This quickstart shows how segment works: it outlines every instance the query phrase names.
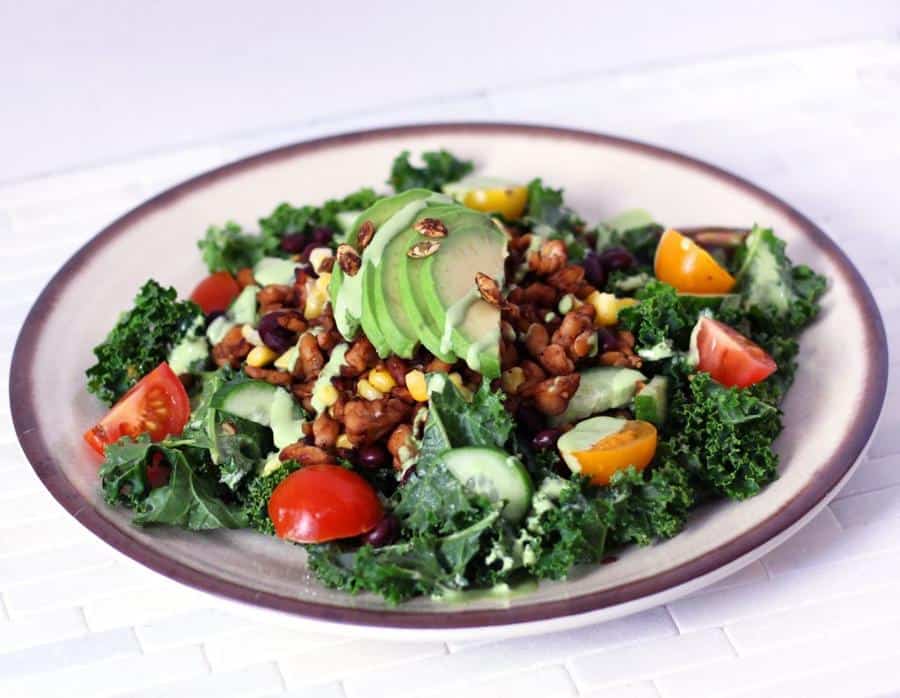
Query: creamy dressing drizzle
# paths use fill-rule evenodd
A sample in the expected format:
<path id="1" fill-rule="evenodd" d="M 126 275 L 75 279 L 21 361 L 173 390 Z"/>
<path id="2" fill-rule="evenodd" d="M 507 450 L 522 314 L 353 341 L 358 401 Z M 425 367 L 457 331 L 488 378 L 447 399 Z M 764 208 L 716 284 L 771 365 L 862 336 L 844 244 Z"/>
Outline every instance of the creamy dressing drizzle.
<path id="1" fill-rule="evenodd" d="M 492 345 L 498 345 L 500 338 L 500 331 L 498 326 L 497 328 L 489 332 L 483 337 L 476 342 L 470 345 L 465 358 L 466 362 L 473 371 L 480 371 L 481 366 L 480 361 L 481 352 L 488 350 Z"/>
<path id="2" fill-rule="evenodd" d="M 477 287 L 473 286 L 468 292 L 457 300 L 447 309 L 440 346 L 441 352 L 449 352 L 452 348 L 452 334 L 454 329 L 461 324 L 471 306 L 480 296 Z"/>

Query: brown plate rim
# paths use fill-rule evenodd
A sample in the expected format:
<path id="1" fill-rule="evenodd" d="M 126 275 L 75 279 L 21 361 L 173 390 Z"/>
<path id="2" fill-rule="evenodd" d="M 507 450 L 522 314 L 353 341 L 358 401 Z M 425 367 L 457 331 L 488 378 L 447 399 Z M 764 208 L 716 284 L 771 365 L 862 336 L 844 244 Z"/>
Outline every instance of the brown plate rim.
<path id="1" fill-rule="evenodd" d="M 862 454 L 876 425 L 887 390 L 888 352 L 883 322 L 869 287 L 843 251 L 816 225 L 781 199 L 744 179 L 708 163 L 665 148 L 607 134 L 544 125 L 485 122 L 463 122 L 407 125 L 350 132 L 288 145 L 237 160 L 187 180 L 155 196 L 114 221 L 84 245 L 56 273 L 34 303 L 19 334 L 12 357 L 9 388 L 11 411 L 18 439 L 32 467 L 52 496 L 82 525 L 118 551 L 154 571 L 199 590 L 232 600 L 315 620 L 376 627 L 431 629 L 471 628 L 537 622 L 596 611 L 665 592 L 735 562 L 794 526 L 826 499 Z M 849 426 L 841 442 L 812 483 L 771 516 L 746 533 L 719 546 L 716 550 L 648 578 L 575 597 L 502 609 L 478 609 L 439 613 L 375 610 L 307 601 L 262 591 L 207 574 L 150 549 L 117 528 L 82 497 L 54 461 L 53 453 L 37 428 L 38 397 L 34 393 L 31 380 L 34 352 L 47 313 L 73 276 L 89 258 L 134 221 L 223 176 L 288 157 L 362 141 L 440 133 L 523 134 L 604 144 L 646 154 L 709 174 L 736 187 L 784 214 L 833 262 L 852 289 L 853 300 L 862 313 L 865 328 L 866 402 Z"/>

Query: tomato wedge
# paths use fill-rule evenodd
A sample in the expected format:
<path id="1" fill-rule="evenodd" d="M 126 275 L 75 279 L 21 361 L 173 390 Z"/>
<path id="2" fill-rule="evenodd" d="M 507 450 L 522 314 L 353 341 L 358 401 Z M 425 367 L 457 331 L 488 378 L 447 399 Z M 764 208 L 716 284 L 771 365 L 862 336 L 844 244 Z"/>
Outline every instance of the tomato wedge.
<path id="1" fill-rule="evenodd" d="M 664 232 L 658 244 L 654 261 L 654 273 L 658 279 L 673 286 L 679 291 L 686 293 L 698 293 L 717 294 L 730 292 L 737 281 L 707 251 L 677 231 L 670 228 Z"/>
<path id="2" fill-rule="evenodd" d="M 384 511 L 376 492 L 369 483 L 358 474 L 337 465 L 321 464 L 308 466 L 296 471 L 283 480 L 275 489 L 268 502 L 268 513 L 278 537 L 301 543 L 316 543 L 356 536 L 372 530 L 383 517 Z"/>
<path id="3" fill-rule="evenodd" d="M 126 435 L 134 438 L 143 433 L 148 433 L 153 441 L 159 441 L 169 435 L 181 433 L 190 416 L 189 398 L 183 385 L 167 363 L 163 362 L 143 378 L 120 399 L 100 422 L 84 433 L 84 440 L 102 456 L 107 445 Z"/>
<path id="4" fill-rule="evenodd" d="M 218 311 L 225 311 L 239 294 L 241 289 L 235 278 L 228 271 L 221 271 L 212 274 L 200 282 L 191 294 L 190 299 L 199 305 L 205 314 Z"/>
<path id="5" fill-rule="evenodd" d="M 699 358 L 697 369 L 709 373 L 713 379 L 725 386 L 744 388 L 764 380 L 778 369 L 772 357 L 756 344 L 726 324 L 707 317 L 701 317 L 695 329 L 693 338 Z"/>
<path id="6" fill-rule="evenodd" d="M 658 438 L 656 427 L 647 421 L 630 420 L 625 422 L 621 430 L 605 437 L 593 444 L 589 449 L 571 453 L 580 465 L 580 474 L 590 477 L 592 483 L 596 485 L 608 485 L 613 475 L 620 470 L 632 465 L 639 471 L 644 469 L 652 460 L 656 450 Z"/>

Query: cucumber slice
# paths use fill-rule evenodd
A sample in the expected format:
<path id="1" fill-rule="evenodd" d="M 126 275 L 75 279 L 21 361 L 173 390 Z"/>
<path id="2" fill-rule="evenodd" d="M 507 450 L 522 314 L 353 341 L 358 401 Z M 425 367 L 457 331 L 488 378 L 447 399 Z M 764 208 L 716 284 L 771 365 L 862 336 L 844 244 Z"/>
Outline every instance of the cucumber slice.
<path id="1" fill-rule="evenodd" d="M 668 381 L 666 377 L 657 375 L 653 377 L 634 398 L 634 411 L 635 419 L 647 421 L 659 427 L 665 422 L 667 415 L 667 401 Z"/>
<path id="2" fill-rule="evenodd" d="M 501 501 L 506 502 L 501 515 L 510 522 L 520 521 L 526 514 L 530 506 L 533 492 L 533 485 L 527 470 L 517 458 L 501 450 L 487 447 L 465 447 L 448 450 L 441 458 L 448 469 L 458 480 L 475 492 L 495 502 Z"/>
<path id="3" fill-rule="evenodd" d="M 264 426 L 270 426 L 272 403 L 277 387 L 263 381 L 238 379 L 225 384 L 215 394 L 210 402 L 211 408 L 240 417 Z"/>

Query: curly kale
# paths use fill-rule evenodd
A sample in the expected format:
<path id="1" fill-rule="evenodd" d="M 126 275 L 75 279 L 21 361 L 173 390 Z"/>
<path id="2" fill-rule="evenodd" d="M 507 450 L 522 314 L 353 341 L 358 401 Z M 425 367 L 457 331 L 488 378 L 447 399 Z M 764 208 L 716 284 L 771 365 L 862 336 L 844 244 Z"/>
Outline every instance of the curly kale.
<path id="1" fill-rule="evenodd" d="M 556 477 L 550 476 L 535 497 L 536 509 L 526 522 L 526 534 L 524 538 L 523 562 L 528 571 L 537 578 L 564 579 L 574 565 L 596 562 L 601 558 L 606 548 L 609 514 L 607 506 L 583 480 L 563 481 Z"/>
<path id="2" fill-rule="evenodd" d="M 442 149 L 438 151 L 427 151 L 422 153 L 421 157 L 425 167 L 417 168 L 410 163 L 410 152 L 405 150 L 394 159 L 388 182 L 397 193 L 411 189 L 422 188 L 440 192 L 445 184 L 455 182 L 461 179 L 472 171 L 474 167 L 473 162 L 468 160 L 461 160 L 448 151 Z"/>
<path id="3" fill-rule="evenodd" d="M 182 340 L 203 317 L 201 309 L 194 302 L 177 300 L 175 288 L 165 288 L 152 279 L 145 283 L 135 298 L 133 308 L 122 315 L 103 343 L 93 349 L 98 362 L 87 370 L 87 389 L 107 404 L 113 404 L 139 380 L 167 358 L 172 348 Z"/>
<path id="4" fill-rule="evenodd" d="M 201 252 L 203 260 L 211 273 L 227 271 L 235 275 L 242 269 L 253 266 L 264 256 L 263 243 L 263 238 L 257 235 L 246 234 L 238 224 L 233 222 L 228 222 L 223 226 L 210 226 L 207 230 L 204 238 L 198 241 L 197 245 Z"/>
<path id="5" fill-rule="evenodd" d="M 362 188 L 342 198 L 329 200 L 320 206 L 307 205 L 296 207 L 288 203 L 281 203 L 269 216 L 259 220 L 261 243 L 264 254 L 271 256 L 289 256 L 288 252 L 283 251 L 280 246 L 282 240 L 287 234 L 309 233 L 316 228 L 321 227 L 327 228 L 335 232 L 340 230 L 339 213 L 361 211 L 371 206 L 379 198 L 372 188 Z"/>
<path id="6" fill-rule="evenodd" d="M 676 391 L 671 401 L 669 421 L 666 425 L 666 438 L 661 441 L 660 449 L 663 459 L 686 469 L 691 476 L 721 495 L 740 500 L 754 495 L 775 478 L 778 458 L 772 449 L 772 443 L 781 431 L 780 410 L 751 391 L 720 386 L 707 373 L 697 373 L 689 377 L 685 391 Z"/>
<path id="7" fill-rule="evenodd" d="M 527 185 L 528 201 L 522 223 L 532 228 L 535 233 L 547 239 L 560 239 L 566 244 L 568 256 L 573 261 L 583 260 L 587 251 L 587 244 L 583 234 L 585 226 L 584 221 L 570 208 L 565 204 L 563 190 L 545 186 L 540 178 L 536 178 Z"/>
<path id="8" fill-rule="evenodd" d="M 470 526 L 445 536 L 421 536 L 381 548 L 373 548 L 367 545 L 352 551 L 345 551 L 333 544 L 307 546 L 308 565 L 317 578 L 327 586 L 355 593 L 365 591 L 380 594 L 390 603 L 398 603 L 414 596 L 460 591 L 472 585 L 469 568 L 482 548 L 482 539 L 500 517 L 498 511 L 492 510 Z"/>
<path id="9" fill-rule="evenodd" d="M 285 461 L 274 471 L 266 475 L 257 475 L 247 482 L 239 495 L 241 502 L 241 510 L 247 521 L 249 527 L 267 535 L 275 535 L 274 526 L 268 514 L 268 502 L 275 488 L 292 473 L 299 469 L 301 465 L 295 461 Z"/>
<path id="10" fill-rule="evenodd" d="M 687 472 L 674 463 L 668 462 L 640 473 L 633 466 L 618 472 L 614 475 L 609 486 L 600 490 L 600 495 L 609 505 L 610 542 L 619 545 L 634 543 L 645 546 L 659 539 L 671 538 L 682 530 L 689 512 L 696 503 L 696 494 Z"/>

